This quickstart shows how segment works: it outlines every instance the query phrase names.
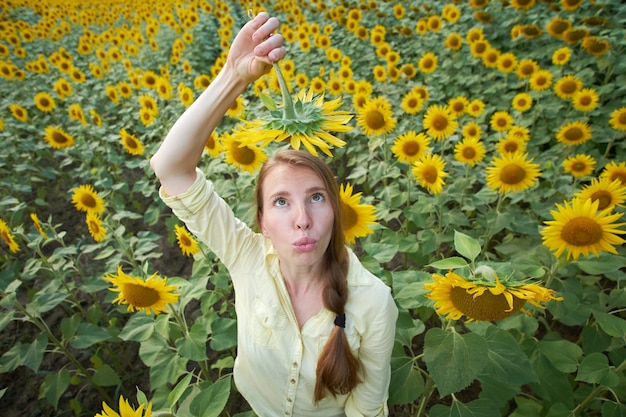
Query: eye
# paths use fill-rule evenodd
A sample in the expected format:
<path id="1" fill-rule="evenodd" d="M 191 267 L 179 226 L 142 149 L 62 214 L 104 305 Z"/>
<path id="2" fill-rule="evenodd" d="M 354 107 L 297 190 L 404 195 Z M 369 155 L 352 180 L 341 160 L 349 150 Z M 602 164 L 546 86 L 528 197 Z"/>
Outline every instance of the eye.
<path id="1" fill-rule="evenodd" d="M 325 200 L 324 194 L 322 193 L 316 192 L 311 196 L 311 200 L 314 202 L 321 202 Z"/>
<path id="2" fill-rule="evenodd" d="M 287 202 L 285 198 L 281 197 L 274 198 L 273 205 L 277 207 L 282 207 L 286 206 Z"/>

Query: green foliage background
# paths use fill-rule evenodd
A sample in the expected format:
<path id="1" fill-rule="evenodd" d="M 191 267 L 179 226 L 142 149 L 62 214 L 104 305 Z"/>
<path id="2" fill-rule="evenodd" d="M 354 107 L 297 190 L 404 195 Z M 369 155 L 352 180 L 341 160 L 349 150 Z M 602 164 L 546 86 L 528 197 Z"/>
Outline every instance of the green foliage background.
<path id="1" fill-rule="evenodd" d="M 314 41 L 329 26 L 331 45 L 349 58 L 354 80 L 370 80 L 374 95 L 388 98 L 398 125 L 392 133 L 369 138 L 358 128 L 342 137 L 347 143 L 330 161 L 343 183 L 350 182 L 377 211 L 378 223 L 354 246 L 366 266 L 391 286 L 400 309 L 389 401 L 392 416 L 626 416 L 626 249 L 573 261 L 557 260 L 541 242 L 540 230 L 556 205 L 570 199 L 591 177 L 576 180 L 561 168 L 565 157 L 585 152 L 597 160 L 594 178 L 611 162 L 625 162 L 624 132 L 612 129 L 608 122 L 611 112 L 626 105 L 625 6 L 619 2 L 585 0 L 573 11 L 564 10 L 561 2 L 540 1 L 528 10 L 518 10 L 505 1 L 455 3 L 462 15 L 454 24 L 443 19 L 442 30 L 416 34 L 418 20 L 441 14 L 446 2 L 431 0 L 410 3 L 393 1 L 347 2 L 318 0 L 313 2 L 263 2 L 263 7 L 310 42 L 310 48 L 296 38 L 286 44 L 296 72 L 329 80 L 339 68 Z M 193 87 L 198 74 L 214 75 L 234 33 L 246 20 L 249 7 L 258 12 L 261 6 L 249 2 L 191 1 L 101 2 L 2 1 L 0 49 L 3 68 L 13 68 L 1 81 L 0 214 L 22 250 L 14 254 L 0 241 L 1 374 L 0 402 L 13 393 L 10 376 L 21 366 L 38 377 L 28 389 L 37 393 L 37 415 L 94 415 L 103 400 L 115 408 L 119 394 L 143 404 L 152 401 L 154 410 L 185 416 L 253 415 L 237 397 L 231 376 L 236 347 L 236 326 L 232 290 L 226 271 L 206 248 L 190 262 L 189 275 L 173 276 L 162 256 L 177 250 L 173 228 L 177 222 L 159 200 L 156 181 L 146 162 L 184 107 L 175 92 L 180 83 Z M 564 300 L 494 323 L 449 322 L 437 317 L 423 287 L 435 270 L 428 264 L 460 256 L 466 269 L 486 262 L 520 279 L 534 279 L 557 291 Z M 397 136 L 410 130 L 422 131 L 423 112 L 407 116 L 400 106 L 402 97 L 416 85 L 427 86 L 430 96 L 425 106 L 445 103 L 460 95 L 486 103 L 485 113 L 475 119 L 462 115 L 460 125 L 474 119 L 482 128 L 488 158 L 471 169 L 453 160 L 452 148 L 461 138 L 460 130 L 443 142 L 432 142 L 433 150 L 445 157 L 447 177 L 443 192 L 434 196 L 415 182 L 408 165 L 397 161 L 389 149 Z M 584 114 L 550 90 L 530 92 L 527 80 L 487 67 L 471 54 L 464 35 L 478 26 L 493 47 L 535 61 L 556 79 L 572 73 L 601 96 L 597 109 Z M 500 135 L 489 127 L 489 116 L 502 109 L 510 112 L 517 125 L 529 128 L 531 137 L 526 150 L 543 171 L 537 185 L 517 194 L 501 195 L 485 186 L 485 173 Z M 181 296 L 171 313 L 154 316 L 116 306 L 103 276 L 116 272 L 118 265 L 135 276 L 168 275 L 168 283 L 178 285 Z M 377 25 L 386 27 L 386 40 L 402 64 L 416 64 L 425 52 L 435 52 L 439 63 L 434 73 L 374 81 L 373 68 L 385 64 L 368 38 L 359 40 L 348 16 L 351 9 L 361 10 L 359 25 L 369 31 Z M 213 175 L 218 190 L 240 216 L 251 224 L 253 175 L 239 172 L 221 157 L 204 157 L 201 168 Z M 106 201 L 102 219 L 108 237 L 95 243 L 71 201 L 71 189 L 89 183 Z M 561 17 L 609 42 L 612 48 L 600 57 L 591 56 L 578 44 L 570 45 L 544 31 L 552 18 Z M 107 97 L 106 87 L 133 80 L 127 65 L 138 73 L 152 71 L 168 79 L 175 93 L 168 100 L 140 85 L 116 103 Z M 555 135 L 564 122 L 584 120 L 592 127 L 593 139 L 575 147 L 556 142 Z M 54 150 L 42 139 L 47 126 L 58 126 L 75 138 L 75 146 Z M 75 82 L 48 61 L 63 48 L 86 79 Z M 160 113 L 149 127 L 139 121 L 139 94 L 151 94 L 156 98 Z M 267 112 L 252 87 L 245 94 L 244 118 L 255 119 Z M 146 148 L 142 156 L 128 155 L 119 140 L 122 127 L 137 137 Z M 512 97 L 527 90 L 535 100 L 531 111 L 521 113 L 511 108 Z M 50 92 L 57 106 L 50 113 L 38 110 L 32 99 L 38 92 Z M 536 24 L 544 33 L 537 38 L 511 37 L 514 26 Z M 64 100 L 55 95 L 53 84 L 61 77 L 69 79 L 74 92 Z M 569 45 L 574 53 L 563 67 L 551 63 L 553 51 Z M 459 51 L 444 48 L 445 38 L 453 31 L 464 37 Z M 70 104 L 79 104 L 87 117 L 87 125 L 67 117 Z M 78 51 L 87 29 L 99 38 L 87 54 Z M 48 63 L 48 71 L 37 73 L 25 68 L 41 54 Z M 11 115 L 12 103 L 26 108 L 30 119 L 23 123 Z M 28 217 L 37 213 L 48 237 L 39 234 Z M 356 113 L 350 92 L 343 92 L 344 109 Z M 218 130 L 228 132 L 238 120 L 226 117 Z M 100 127 L 88 118 L 89 110 L 95 110 L 103 120 Z M 102 78 L 94 77 L 89 64 L 105 67 Z M 466 245 L 481 247 L 478 254 L 459 248 L 459 238 Z M 476 11 L 490 13 L 491 23 L 477 21 Z M 114 46 L 121 52 L 121 60 L 110 58 Z M 603 19 L 600 25 L 589 25 L 590 17 Z M 404 16 L 395 15 L 404 3 Z"/>

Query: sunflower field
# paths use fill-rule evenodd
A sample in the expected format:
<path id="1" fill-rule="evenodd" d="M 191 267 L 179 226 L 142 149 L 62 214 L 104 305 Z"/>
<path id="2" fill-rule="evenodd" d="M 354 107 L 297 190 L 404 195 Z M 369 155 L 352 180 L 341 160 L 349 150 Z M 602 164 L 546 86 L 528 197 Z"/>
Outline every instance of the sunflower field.
<path id="1" fill-rule="evenodd" d="M 254 416 L 231 380 L 237 343 L 233 293 L 227 272 L 210 250 L 197 241 L 161 202 L 149 160 L 176 119 L 220 71 L 234 36 L 250 16 L 265 10 L 279 18 L 288 56 L 244 92 L 207 142 L 201 165 L 238 216 L 253 226 L 255 208 L 251 197 L 258 167 L 280 147 L 302 148 L 329 161 L 341 185 L 346 239 L 366 267 L 391 287 L 399 309 L 389 397 L 390 416 L 556 417 L 577 416 L 626 417 L 626 4 L 612 0 L 354 0 L 269 1 L 173 0 L 0 0 L 0 333 L 0 407 L 3 415 L 44 416 Z"/>

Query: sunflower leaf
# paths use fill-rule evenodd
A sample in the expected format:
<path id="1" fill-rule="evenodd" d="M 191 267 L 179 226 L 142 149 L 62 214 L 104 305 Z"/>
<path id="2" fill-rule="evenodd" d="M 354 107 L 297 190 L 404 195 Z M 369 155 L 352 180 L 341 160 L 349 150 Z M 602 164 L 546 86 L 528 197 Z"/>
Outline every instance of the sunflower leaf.
<path id="1" fill-rule="evenodd" d="M 454 244 L 456 251 L 463 256 L 471 261 L 474 261 L 481 251 L 481 246 L 479 242 L 475 239 L 461 232 L 455 230 L 454 237 Z"/>
<path id="2" fill-rule="evenodd" d="M 467 387 L 483 370 L 485 363 L 484 359 L 488 353 L 488 344 L 480 335 L 474 333 L 460 334 L 454 331 L 445 331 L 439 328 L 433 328 L 426 332 L 423 359 L 427 366 L 430 375 L 436 384 L 441 397 L 457 392 Z"/>
<path id="3" fill-rule="evenodd" d="M 446 270 L 460 268 L 467 267 L 468 265 L 467 261 L 463 258 L 459 257 L 452 257 L 433 262 L 427 265 L 437 269 L 441 269 Z"/>

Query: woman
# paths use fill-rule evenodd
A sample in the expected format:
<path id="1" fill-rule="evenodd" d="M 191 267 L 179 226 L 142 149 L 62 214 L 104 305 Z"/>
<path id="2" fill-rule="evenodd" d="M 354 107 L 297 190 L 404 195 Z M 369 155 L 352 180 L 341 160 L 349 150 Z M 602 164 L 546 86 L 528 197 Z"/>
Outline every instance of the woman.
<path id="1" fill-rule="evenodd" d="M 229 270 L 233 282 L 238 323 L 238 352 L 234 368 L 235 383 L 258 416 L 385 416 L 390 376 L 390 355 L 393 347 L 397 309 L 387 287 L 364 268 L 344 243 L 339 192 L 331 170 L 320 159 L 302 151 L 280 151 L 262 167 L 257 183 L 257 220 L 261 233 L 256 233 L 237 218 L 197 167 L 206 139 L 236 98 L 249 84 L 268 71 L 273 63 L 285 57 L 282 36 L 272 33 L 280 26 L 276 19 L 262 12 L 243 27 L 234 41 L 223 69 L 209 86 L 176 122 L 150 163 L 161 183 L 160 195 L 192 232 L 208 245 Z"/>

